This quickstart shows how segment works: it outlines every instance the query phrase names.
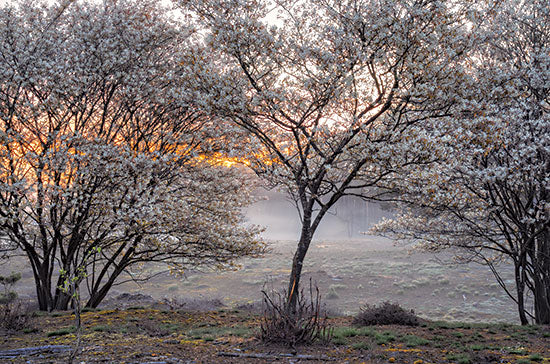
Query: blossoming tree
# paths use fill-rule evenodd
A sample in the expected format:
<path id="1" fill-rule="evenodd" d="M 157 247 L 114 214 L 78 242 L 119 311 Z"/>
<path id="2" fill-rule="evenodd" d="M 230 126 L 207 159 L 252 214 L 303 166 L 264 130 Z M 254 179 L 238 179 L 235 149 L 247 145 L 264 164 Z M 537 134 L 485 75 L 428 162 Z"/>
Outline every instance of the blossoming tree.
<path id="1" fill-rule="evenodd" d="M 500 284 L 517 304 L 521 324 L 527 324 L 530 316 L 538 324 L 550 324 L 550 27 L 550 9 L 546 1 L 535 0 L 513 1 L 501 2 L 491 10 L 480 29 L 482 40 L 472 60 L 472 71 L 475 75 L 471 90 L 479 90 L 468 97 L 467 110 L 443 123 L 437 123 L 426 137 L 430 142 L 429 149 L 443 157 L 429 169 L 411 168 L 402 176 L 400 192 L 403 201 L 401 216 L 397 220 L 381 223 L 377 230 L 393 237 L 420 242 L 420 247 L 430 250 L 439 250 L 451 247 L 459 247 L 461 257 L 476 260 L 489 266 Z M 515 277 L 513 287 L 508 287 L 501 275 L 501 267 L 513 267 Z M 526 300 L 529 295 L 534 301 L 534 309 L 530 310 Z"/>
<path id="2" fill-rule="evenodd" d="M 272 6 L 265 1 L 218 0 L 182 1 L 181 8 L 190 9 L 202 25 L 211 49 L 214 66 L 223 73 L 209 88 L 211 94 L 210 111 L 231 120 L 249 133 L 251 149 L 249 157 L 251 168 L 268 182 L 285 190 L 300 211 L 302 230 L 293 260 L 288 292 L 288 308 L 294 309 L 304 260 L 315 232 L 325 215 L 342 196 L 350 195 L 373 199 L 381 198 L 381 188 L 392 187 L 394 172 L 407 165 L 431 163 L 435 157 L 417 146 L 403 151 L 410 126 L 432 119 L 447 117 L 456 103 L 455 90 L 466 75 L 461 66 L 462 56 L 470 44 L 464 4 L 451 1 L 364 0 L 344 1 L 337 0 L 278 1 Z M 211 73 L 204 72 L 204 81 L 212 80 Z"/>
<path id="3" fill-rule="evenodd" d="M 119 278 L 143 262 L 162 262 L 179 271 L 191 266 L 206 265 L 222 268 L 232 266 L 238 257 L 259 255 L 264 250 L 256 228 L 243 225 L 242 207 L 251 202 L 251 184 L 236 170 L 216 165 L 207 155 L 218 148 L 220 123 L 206 116 L 196 107 L 190 68 L 202 49 L 193 41 L 193 30 L 168 17 L 153 1 L 106 1 L 101 4 L 78 2 L 62 7 L 26 1 L 1 7 L 0 14 L 0 234 L 4 243 L 17 246 L 26 256 L 33 271 L 40 310 L 66 309 L 71 297 L 62 288 L 65 273 L 83 269 L 85 273 L 76 275 L 76 285 L 88 288 L 87 306 L 96 307 Z"/>

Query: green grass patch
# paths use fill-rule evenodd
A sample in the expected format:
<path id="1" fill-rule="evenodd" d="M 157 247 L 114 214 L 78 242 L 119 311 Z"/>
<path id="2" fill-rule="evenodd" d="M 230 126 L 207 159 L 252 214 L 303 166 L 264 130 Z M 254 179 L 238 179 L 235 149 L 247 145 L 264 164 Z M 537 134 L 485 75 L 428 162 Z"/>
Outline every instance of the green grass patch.
<path id="1" fill-rule="evenodd" d="M 407 335 L 403 337 L 403 341 L 407 347 L 412 348 L 419 346 L 423 346 L 427 345 L 431 342 L 430 341 L 424 338 L 414 335 Z"/>
<path id="2" fill-rule="evenodd" d="M 486 329 L 492 326 L 495 326 L 495 324 L 479 323 L 454 322 L 442 321 L 433 321 L 428 324 L 428 329 L 432 328 L 439 329 Z M 499 325 L 501 324 L 496 324 Z"/>
<path id="3" fill-rule="evenodd" d="M 389 331 L 384 331 L 386 332 L 379 333 L 375 333 L 374 337 L 376 344 L 381 345 L 386 345 L 396 340 L 396 335 L 393 333 Z"/>
<path id="4" fill-rule="evenodd" d="M 457 354 L 451 353 L 453 354 L 449 354 L 444 358 L 450 361 L 456 362 L 458 364 L 470 364 L 472 363 L 470 358 L 468 355 L 464 354 Z"/>
<path id="5" fill-rule="evenodd" d="M 525 342 L 529 340 L 528 339 L 525 333 L 519 332 L 515 332 L 510 334 L 510 337 L 519 341 Z"/>
<path id="6" fill-rule="evenodd" d="M 370 350 L 370 345 L 368 343 L 364 342 L 360 342 L 352 344 L 352 348 L 356 350 Z"/>
<path id="7" fill-rule="evenodd" d="M 457 338 L 463 338 L 464 336 L 465 335 L 461 332 L 453 332 L 452 335 L 453 336 Z"/>
<path id="8" fill-rule="evenodd" d="M 516 355 L 527 355 L 528 353 L 528 351 L 526 349 L 522 348 L 508 348 L 507 351 L 509 354 Z"/>
<path id="9" fill-rule="evenodd" d="M 532 363 L 531 360 L 530 360 L 526 358 L 522 358 L 520 359 L 519 359 L 514 363 L 519 364 L 530 364 Z"/>
<path id="10" fill-rule="evenodd" d="M 340 327 L 334 329 L 333 336 L 334 338 L 339 337 L 352 337 L 360 335 L 359 330 L 355 328 L 351 327 Z"/>
<path id="11" fill-rule="evenodd" d="M 63 336 L 66 335 L 73 333 L 77 330 L 76 329 L 74 326 L 69 326 L 71 327 L 63 328 L 53 331 L 47 333 L 47 337 Z"/>
<path id="12" fill-rule="evenodd" d="M 531 355 L 527 358 L 530 360 L 535 362 L 539 362 L 543 360 L 544 359 L 540 354 L 536 353 Z"/>
<path id="13" fill-rule="evenodd" d="M 159 326 L 159 328 L 163 330 L 168 332 L 173 333 L 180 331 L 182 329 L 181 325 L 173 323 L 164 323 Z"/>
<path id="14" fill-rule="evenodd" d="M 340 346 L 347 345 L 348 343 L 348 341 L 343 337 L 333 337 L 332 339 L 332 343 L 335 345 Z"/>

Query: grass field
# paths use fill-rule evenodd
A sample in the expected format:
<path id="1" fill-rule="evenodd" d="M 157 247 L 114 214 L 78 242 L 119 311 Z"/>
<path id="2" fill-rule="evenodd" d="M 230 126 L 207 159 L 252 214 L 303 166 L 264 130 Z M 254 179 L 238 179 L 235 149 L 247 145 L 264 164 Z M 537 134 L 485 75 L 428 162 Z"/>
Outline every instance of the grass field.
<path id="1" fill-rule="evenodd" d="M 341 314 L 352 314 L 359 311 L 360 307 L 366 303 L 373 304 L 388 300 L 414 310 L 421 316 L 433 320 L 476 322 L 496 322 L 517 323 L 517 314 L 514 304 L 505 294 L 486 267 L 474 264 L 465 265 L 444 263 L 449 257 L 426 254 L 409 254 L 406 249 L 393 246 L 391 242 L 377 238 L 366 237 L 362 239 L 314 241 L 306 258 L 303 283 L 310 279 L 319 286 L 324 303 L 329 311 Z M 168 274 L 162 274 L 143 284 L 128 283 L 114 287 L 102 307 L 110 307 L 116 297 L 125 292 L 136 294 L 150 295 L 154 300 L 169 299 L 182 302 L 216 300 L 231 308 L 260 301 L 261 291 L 265 284 L 278 289 L 286 286 L 295 245 L 293 241 L 271 241 L 272 250 L 265 258 L 242 261 L 242 268 L 236 271 L 224 272 L 205 272 L 189 271 L 182 277 L 175 277 Z M 25 268 L 25 261 L 14 261 L 2 267 L 4 271 L 23 270 L 23 279 L 15 288 L 22 297 L 34 298 L 34 288 L 31 272 Z M 142 272 L 151 273 L 159 271 L 160 267 L 146 266 Z M 511 282 L 512 276 L 511 272 L 505 274 L 505 279 Z"/>

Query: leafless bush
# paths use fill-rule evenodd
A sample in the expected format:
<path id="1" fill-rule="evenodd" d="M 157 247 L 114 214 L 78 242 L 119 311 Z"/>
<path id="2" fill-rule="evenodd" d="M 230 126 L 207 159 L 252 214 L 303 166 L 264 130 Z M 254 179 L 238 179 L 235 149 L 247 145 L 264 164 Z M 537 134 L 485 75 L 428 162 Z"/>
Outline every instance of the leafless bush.
<path id="1" fill-rule="evenodd" d="M 31 316 L 28 311 L 27 306 L 21 300 L 17 299 L 17 298 L 10 302 L 4 302 L 0 303 L 0 327 L 6 330 L 11 331 L 20 331 L 29 328 L 31 323 Z"/>
<path id="2" fill-rule="evenodd" d="M 13 285 L 22 278 L 20 273 L 12 273 L 8 276 L 0 276 L 0 284 L 4 285 L 4 290 L 0 294 L 0 328 L 10 331 L 19 331 L 28 327 L 30 320 L 30 315 L 27 314 L 28 312 L 27 306 L 20 300 L 19 300 L 16 292 L 12 290 Z"/>
<path id="3" fill-rule="evenodd" d="M 353 324 L 359 326 L 382 325 L 394 324 L 396 325 L 419 326 L 419 319 L 416 315 L 413 310 L 408 311 L 404 309 L 396 303 L 391 303 L 387 301 L 378 306 L 374 305 L 366 305 L 361 309 L 359 314 L 354 319 Z"/>
<path id="4" fill-rule="evenodd" d="M 318 287 L 313 288 L 310 281 L 309 294 L 309 299 L 307 299 L 302 289 L 299 295 L 296 310 L 292 310 L 288 308 L 286 298 L 286 292 L 281 293 L 273 290 L 269 293 L 265 290 L 261 290 L 264 296 L 264 309 L 260 327 L 260 340 L 265 343 L 273 343 L 280 344 L 291 347 L 301 344 L 308 344 L 313 342 L 318 339 L 327 342 L 331 340 L 333 330 L 329 327 L 326 316 L 322 316 L 321 309 L 321 298 Z"/>

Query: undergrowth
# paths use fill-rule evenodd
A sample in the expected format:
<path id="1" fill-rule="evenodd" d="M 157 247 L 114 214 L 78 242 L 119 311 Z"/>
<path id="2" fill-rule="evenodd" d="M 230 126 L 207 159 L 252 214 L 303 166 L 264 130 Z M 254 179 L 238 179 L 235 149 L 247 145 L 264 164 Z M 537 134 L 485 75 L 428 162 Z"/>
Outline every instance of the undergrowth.
<path id="1" fill-rule="evenodd" d="M 365 305 L 354 319 L 353 324 L 357 326 L 386 325 L 394 324 L 395 325 L 418 326 L 421 322 L 412 309 L 409 311 L 404 309 L 396 303 L 391 303 L 387 301 L 378 306 L 374 305 Z"/>
<path id="2" fill-rule="evenodd" d="M 264 296 L 264 309 L 260 326 L 260 340 L 265 343 L 274 343 L 292 347 L 302 344 L 309 344 L 317 340 L 321 340 L 327 342 L 331 340 L 333 330 L 329 327 L 326 316 L 322 316 L 321 309 L 321 300 L 318 287 L 313 288 L 310 281 L 309 300 L 307 300 L 302 289 L 298 295 L 296 308 L 292 309 L 287 305 L 286 294 L 272 291 L 268 294 L 265 290 L 261 290 Z"/>

